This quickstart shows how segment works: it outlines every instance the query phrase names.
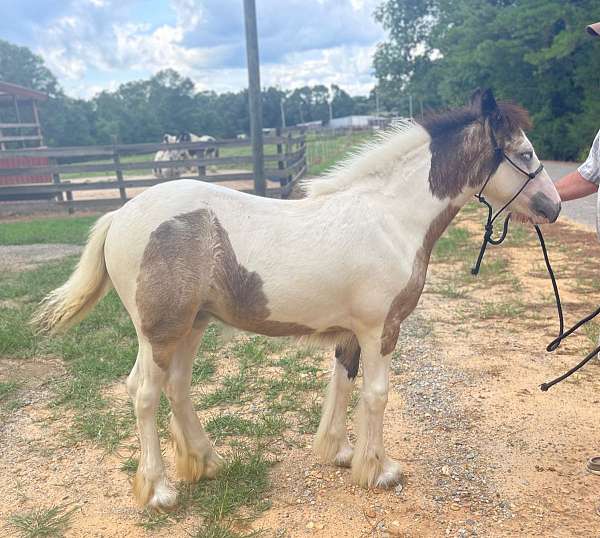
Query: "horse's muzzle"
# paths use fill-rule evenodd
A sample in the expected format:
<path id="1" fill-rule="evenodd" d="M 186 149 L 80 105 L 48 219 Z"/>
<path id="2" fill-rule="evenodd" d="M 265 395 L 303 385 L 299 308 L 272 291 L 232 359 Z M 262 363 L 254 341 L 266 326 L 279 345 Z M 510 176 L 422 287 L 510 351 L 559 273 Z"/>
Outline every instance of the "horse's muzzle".
<path id="1" fill-rule="evenodd" d="M 552 223 L 556 221 L 560 213 L 561 207 L 561 201 L 555 202 L 549 198 L 542 192 L 537 192 L 531 199 L 530 208 L 537 214 L 548 220 L 548 222 Z"/>

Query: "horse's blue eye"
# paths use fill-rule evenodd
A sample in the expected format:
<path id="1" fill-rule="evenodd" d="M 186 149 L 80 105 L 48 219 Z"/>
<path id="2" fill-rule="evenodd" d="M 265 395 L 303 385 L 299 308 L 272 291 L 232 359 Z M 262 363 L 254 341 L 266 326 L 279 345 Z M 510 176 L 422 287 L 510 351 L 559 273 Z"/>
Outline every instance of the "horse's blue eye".
<path id="1" fill-rule="evenodd" d="M 532 152 L 525 152 L 521 154 L 522 158 L 526 161 L 530 161 L 532 158 Z"/>

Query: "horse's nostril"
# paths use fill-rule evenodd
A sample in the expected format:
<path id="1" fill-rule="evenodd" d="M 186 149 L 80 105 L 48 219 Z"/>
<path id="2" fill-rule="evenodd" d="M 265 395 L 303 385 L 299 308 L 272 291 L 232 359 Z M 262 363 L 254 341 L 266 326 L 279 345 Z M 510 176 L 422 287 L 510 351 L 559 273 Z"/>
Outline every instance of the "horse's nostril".
<path id="1" fill-rule="evenodd" d="M 560 202 L 554 202 L 543 193 L 536 193 L 531 200 L 531 207 L 535 212 L 544 217 L 551 222 L 555 222 L 560 214 L 561 206 Z"/>

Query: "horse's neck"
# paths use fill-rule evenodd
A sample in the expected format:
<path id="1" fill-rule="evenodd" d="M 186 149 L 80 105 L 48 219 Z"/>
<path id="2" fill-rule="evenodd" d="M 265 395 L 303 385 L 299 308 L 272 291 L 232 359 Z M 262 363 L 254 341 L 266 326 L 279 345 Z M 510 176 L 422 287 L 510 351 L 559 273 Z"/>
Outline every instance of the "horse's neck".
<path id="1" fill-rule="evenodd" d="M 393 221 L 400 237 L 412 242 L 425 246 L 430 250 L 435 242 L 443 232 L 456 214 L 469 197 L 470 193 L 463 193 L 453 199 L 446 197 L 441 199 L 432 193 L 429 182 L 429 174 L 431 159 L 428 147 L 414 154 L 413 158 L 397 164 L 390 175 L 382 186 L 381 202 L 387 218 Z"/>

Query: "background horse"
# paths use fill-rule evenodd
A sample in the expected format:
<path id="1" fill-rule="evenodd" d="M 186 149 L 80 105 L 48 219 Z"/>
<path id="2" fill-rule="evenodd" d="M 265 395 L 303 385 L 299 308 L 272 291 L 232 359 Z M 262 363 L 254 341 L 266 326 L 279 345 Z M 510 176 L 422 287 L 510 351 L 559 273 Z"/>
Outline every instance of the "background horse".
<path id="1" fill-rule="evenodd" d="M 470 106 L 428 119 L 420 125 L 410 123 L 370 145 L 323 178 L 306 181 L 307 198 L 293 201 L 260 198 L 198 181 L 168 182 L 152 188 L 97 221 L 78 266 L 68 281 L 45 299 L 34 320 L 45 330 L 62 329 L 83 318 L 113 285 L 133 321 L 139 342 L 138 358 L 126 383 L 134 404 L 142 452 L 133 490 L 140 504 L 160 509 L 174 505 L 177 496 L 166 476 L 155 419 L 161 389 L 167 394 L 172 410 L 170 426 L 176 449 L 177 474 L 189 481 L 214 476 L 222 462 L 202 428 L 189 395 L 193 361 L 207 323 L 214 318 L 237 328 L 271 336 L 308 336 L 335 344 L 335 364 L 314 446 L 320 460 L 351 467 L 353 480 L 363 486 L 389 487 L 400 481 L 400 465 L 385 454 L 383 442 L 383 417 L 387 399 L 390 362 L 402 321 L 415 308 L 423 288 L 431 249 L 452 219 L 487 179 L 486 198 L 498 207 L 518 192 L 526 178 L 502 156 L 506 155 L 528 173 L 538 169 L 539 161 L 523 130 L 529 126 L 527 113 L 514 105 L 496 102 L 490 92 L 476 92 Z M 536 222 L 555 221 L 560 211 L 560 199 L 547 173 L 540 172 L 509 207 Z M 346 434 L 346 411 L 360 362 L 363 374 L 361 405 L 357 415 L 356 445 L 352 448 Z"/>
<path id="2" fill-rule="evenodd" d="M 187 159 L 191 158 L 186 150 L 174 150 L 159 150 L 155 155 L 154 160 L 155 162 L 168 161 L 174 161 Z M 158 166 L 152 170 L 156 178 L 170 180 L 179 178 L 186 169 L 181 167 L 167 168 L 163 168 Z M 179 142 L 178 137 L 175 135 L 164 134 L 162 139 L 163 144 L 174 144 Z"/>

